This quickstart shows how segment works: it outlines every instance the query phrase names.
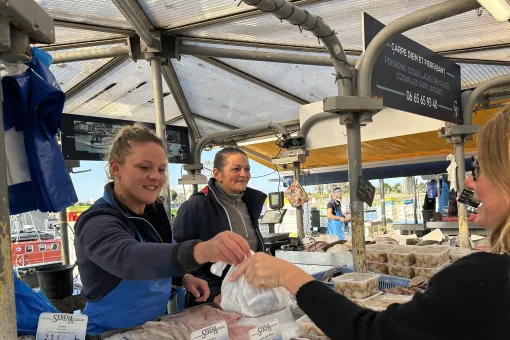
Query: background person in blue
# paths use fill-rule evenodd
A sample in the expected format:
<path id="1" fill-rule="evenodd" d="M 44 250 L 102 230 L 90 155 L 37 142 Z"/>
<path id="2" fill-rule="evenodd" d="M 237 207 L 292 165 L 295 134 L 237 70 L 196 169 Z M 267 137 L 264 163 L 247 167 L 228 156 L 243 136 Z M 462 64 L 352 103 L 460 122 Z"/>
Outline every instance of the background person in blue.
<path id="1" fill-rule="evenodd" d="M 191 240 L 177 244 L 172 244 L 172 233 L 169 218 L 158 197 L 163 187 L 167 182 L 167 155 L 163 142 L 146 127 L 140 124 L 123 128 L 116 136 L 108 156 L 108 176 L 111 181 L 105 185 L 104 196 L 79 217 L 75 226 L 75 243 L 77 262 L 83 285 L 81 293 L 86 302 L 84 314 L 88 315 L 88 335 L 97 335 L 106 331 L 139 325 L 165 314 L 172 286 L 171 277 L 183 277 L 183 287 L 200 301 L 206 301 L 210 294 L 207 282 L 186 273 L 196 270 L 204 263 L 222 261 L 229 263 L 240 263 L 246 256 L 250 256 L 250 247 L 244 238 L 231 232 L 220 233 L 209 241 Z"/>
<path id="2" fill-rule="evenodd" d="M 343 189 L 339 188 L 335 188 L 331 197 L 327 204 L 328 234 L 338 236 L 338 240 L 344 240 L 345 236 L 349 234 L 345 229 L 346 227 L 345 223 L 349 220 L 343 216 L 341 205 L 341 200 L 343 196 Z"/>

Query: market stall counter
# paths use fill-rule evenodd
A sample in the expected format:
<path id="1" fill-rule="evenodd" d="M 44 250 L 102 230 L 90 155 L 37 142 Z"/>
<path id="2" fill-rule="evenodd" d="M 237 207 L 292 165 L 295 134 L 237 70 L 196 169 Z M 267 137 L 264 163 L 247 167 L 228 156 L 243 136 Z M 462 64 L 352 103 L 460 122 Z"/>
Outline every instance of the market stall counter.
<path id="1" fill-rule="evenodd" d="M 218 339 L 223 339 L 220 334 L 224 331 L 230 340 L 239 340 L 250 339 L 250 332 L 262 326 L 269 324 L 275 325 L 276 319 L 283 339 L 290 339 L 297 336 L 298 328 L 296 322 L 291 313 L 289 308 L 273 313 L 256 318 L 248 318 L 236 313 L 229 312 L 221 310 L 220 307 L 213 303 L 207 303 L 174 314 L 162 316 L 155 320 L 142 325 L 126 329 L 114 330 L 107 332 L 95 337 L 88 337 L 87 340 L 124 340 L 147 339 L 173 339 L 177 340 L 198 338 L 203 339 L 205 334 L 212 332 L 218 332 L 219 336 Z"/>

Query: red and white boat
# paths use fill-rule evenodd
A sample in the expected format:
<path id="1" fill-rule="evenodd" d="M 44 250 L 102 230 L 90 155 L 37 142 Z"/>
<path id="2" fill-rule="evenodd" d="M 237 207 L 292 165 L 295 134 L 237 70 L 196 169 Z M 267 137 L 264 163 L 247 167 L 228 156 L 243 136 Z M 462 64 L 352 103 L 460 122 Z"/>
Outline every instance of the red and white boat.
<path id="1" fill-rule="evenodd" d="M 11 242 L 12 264 L 18 270 L 22 270 L 61 263 L 61 240 L 56 234 L 56 229 L 50 230 L 44 226 L 37 228 L 34 224 L 34 220 L 31 213 L 11 216 Z"/>

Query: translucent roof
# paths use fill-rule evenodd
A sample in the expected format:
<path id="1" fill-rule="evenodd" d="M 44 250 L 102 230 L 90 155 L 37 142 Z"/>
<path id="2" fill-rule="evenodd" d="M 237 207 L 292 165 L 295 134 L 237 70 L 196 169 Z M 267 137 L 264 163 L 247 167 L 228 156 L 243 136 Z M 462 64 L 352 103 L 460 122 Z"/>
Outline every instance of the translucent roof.
<path id="1" fill-rule="evenodd" d="M 337 95 L 333 67 L 223 58 L 214 58 L 224 65 L 219 67 L 204 57 L 183 55 L 180 61 L 171 60 L 189 108 L 202 135 L 235 127 L 241 127 L 273 121 L 288 121 L 298 119 L 299 106 L 304 103 L 319 101 L 326 97 Z M 329 57 L 324 48 L 313 35 L 275 17 L 269 13 L 263 13 L 239 1 L 221 0 L 138 0 L 139 7 L 153 26 L 171 35 L 195 39 L 183 43 L 204 47 Z M 135 62 L 128 58 L 116 61 L 110 58 L 55 64 L 51 68 L 64 91 L 72 91 L 65 104 L 65 113 L 153 122 L 155 118 L 150 64 L 143 60 Z M 430 49 L 441 53 L 460 64 L 462 88 L 470 88 L 494 76 L 510 73 L 510 25 L 506 22 L 496 22 L 487 11 L 473 11 L 408 31 L 405 35 Z M 55 55 L 71 51 L 115 47 L 105 43 L 101 46 L 73 48 L 78 43 L 123 38 L 135 33 L 132 27 L 111 0 L 36 0 L 56 21 L 56 44 L 68 46 L 67 50 L 50 52 Z M 440 0 L 356 0 L 348 1 L 298 0 L 300 7 L 320 16 L 334 29 L 349 57 L 357 58 L 362 50 L 362 10 L 386 24 L 404 15 L 440 2 Z M 175 125 L 185 126 L 184 120 L 177 120 L 181 113 L 174 97 L 164 81 L 165 118 Z M 86 81 L 89 76 L 94 76 L 93 82 Z"/>

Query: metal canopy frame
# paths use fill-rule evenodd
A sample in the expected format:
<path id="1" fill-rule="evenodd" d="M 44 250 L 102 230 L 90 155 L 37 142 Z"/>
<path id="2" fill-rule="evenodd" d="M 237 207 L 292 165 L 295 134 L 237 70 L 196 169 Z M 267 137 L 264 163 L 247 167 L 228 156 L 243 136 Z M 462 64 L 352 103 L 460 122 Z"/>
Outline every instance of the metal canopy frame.
<path id="1" fill-rule="evenodd" d="M 181 55 L 193 55 L 204 61 L 260 87 L 300 104 L 308 103 L 298 96 L 214 58 L 229 58 L 284 63 L 325 66 L 335 66 L 339 96 L 351 96 L 355 89 L 352 82 L 357 73 L 352 68 L 358 60 L 347 56 L 361 56 L 361 50 L 343 50 L 334 32 L 317 17 L 296 7 L 324 2 L 329 0 L 298 0 L 287 2 L 280 0 L 243 0 L 248 4 L 260 8 L 239 13 L 219 16 L 169 29 L 155 27 L 136 0 L 112 0 L 134 29 L 97 25 L 58 18 L 54 20 L 56 26 L 114 34 L 122 37 L 40 46 L 55 55 L 54 64 L 103 58 L 114 58 L 93 72 L 86 78 L 66 92 L 66 97 L 70 98 L 119 65 L 127 58 L 149 60 L 151 64 L 158 136 L 164 138 L 164 124 L 174 123 L 183 119 L 190 130 L 191 148 L 195 151 L 194 162 L 200 163 L 200 150 L 209 143 L 227 141 L 237 142 L 244 140 L 262 127 L 275 128 L 285 135 L 294 129 L 299 131 L 299 121 L 293 121 L 280 124 L 264 124 L 241 129 L 192 112 L 170 59 L 179 59 Z M 261 15 L 266 11 L 270 11 L 277 16 L 314 33 L 323 39 L 326 49 L 301 46 L 190 37 L 185 36 L 187 30 L 205 27 Z M 476 0 L 449 0 L 397 20 L 388 26 L 378 36 L 380 42 L 412 28 L 480 7 Z M 353 189 L 357 184 L 357 178 L 361 173 L 360 124 L 369 123 L 372 112 L 350 115 L 326 112 L 306 122 L 299 133 L 304 136 L 314 123 L 321 120 L 342 117 L 341 121 L 347 125 L 349 162 L 349 174 Z M 361 232 L 363 224 L 362 204 L 355 191 L 351 189 L 351 203 L 353 207 L 353 253 L 355 268 L 361 271 L 365 271 L 364 254 L 364 236 Z M 491 65 L 510 65 L 510 61 L 458 58 L 455 54 L 510 47 L 510 43 L 481 46 L 462 46 L 452 50 L 435 51 L 456 62 Z M 358 75 L 358 95 L 370 96 L 369 82 L 371 71 L 370 65 L 378 54 L 377 43 L 373 42 L 362 58 Z M 165 122 L 164 115 L 162 83 L 163 78 L 169 87 L 181 114 Z M 228 130 L 223 132 L 202 136 L 195 120 L 200 120 Z M 124 44 L 125 45 L 77 52 L 72 49 Z M 267 161 L 267 157 L 242 147 L 253 156 Z M 298 230 L 302 230 L 302 211 L 298 209 Z M 294 175 L 300 179 L 300 166 L 298 162 L 294 166 Z M 473 98 L 474 103 L 486 89 L 480 88 Z M 15 319 L 8 315 L 8 322 L 15 325 Z M 3 328 L 0 335 L 10 331 Z M 70 50 L 66 52 L 53 53 L 61 50 Z M 175 43 L 167 44 L 168 38 Z M 6 301 L 0 299 L 0 306 Z M 48 43 L 42 39 L 41 43 Z M 288 52 L 302 52 L 297 54 Z"/>

